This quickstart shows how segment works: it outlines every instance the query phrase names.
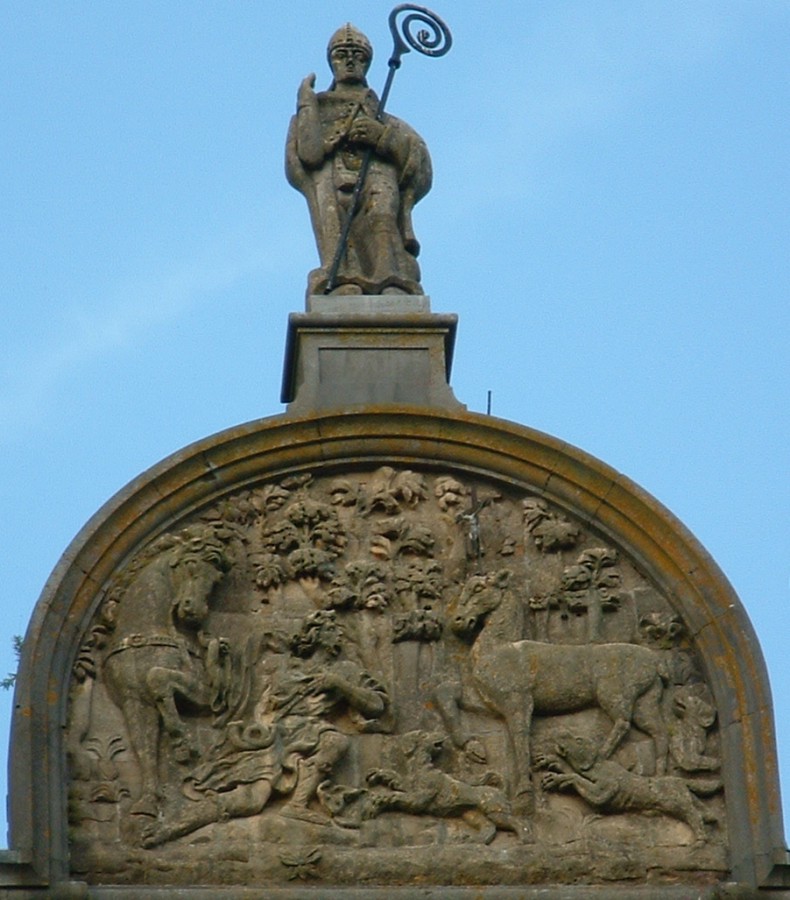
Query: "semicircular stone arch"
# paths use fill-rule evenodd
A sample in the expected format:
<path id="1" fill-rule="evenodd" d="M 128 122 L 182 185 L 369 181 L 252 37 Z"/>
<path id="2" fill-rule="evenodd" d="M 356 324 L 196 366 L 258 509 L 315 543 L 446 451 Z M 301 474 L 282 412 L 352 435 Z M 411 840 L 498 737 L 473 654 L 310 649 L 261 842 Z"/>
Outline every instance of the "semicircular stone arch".
<path id="1" fill-rule="evenodd" d="M 132 482 L 95 515 L 67 550 L 43 591 L 26 639 L 16 698 L 11 750 L 11 838 L 40 884 L 71 879 L 121 885 L 139 883 L 289 884 L 305 876 L 328 885 L 402 883 L 508 885 L 534 883 L 539 866 L 550 883 L 672 882 L 680 868 L 704 885 L 729 880 L 755 885 L 765 882 L 783 844 L 770 696 L 765 668 L 748 616 L 721 572 L 692 535 L 653 498 L 597 459 L 534 430 L 476 414 L 391 406 L 386 410 L 265 419 L 226 431 L 184 449 Z M 477 661 L 486 634 L 489 661 L 505 660 L 513 644 L 559 648 L 563 670 L 578 667 L 603 688 L 558 687 L 556 696 L 522 676 L 520 665 L 495 677 Z M 306 683 L 328 673 L 359 682 L 339 699 L 326 689 L 311 721 L 303 695 L 287 694 L 292 669 Z M 679 790 L 676 800 L 619 802 L 589 772 L 628 780 L 630 791 Z M 303 644 L 329 621 L 355 652 L 325 649 L 325 662 Z M 498 605 L 476 614 L 471 633 L 450 632 L 474 589 Z M 636 823 L 652 854 L 624 867 L 622 850 Z M 631 695 L 615 675 L 627 656 L 633 683 L 655 669 Z M 502 698 L 504 684 L 533 715 L 520 720 Z M 189 848 L 197 833 L 210 840 L 202 868 Z M 466 872 L 467 842 L 478 841 L 477 869 Z M 596 863 L 577 851 L 582 837 L 596 847 Z M 376 857 L 376 846 L 400 862 L 394 871 Z M 322 769 L 314 785 L 305 772 Z M 492 853 L 486 876 L 479 866 Z"/>

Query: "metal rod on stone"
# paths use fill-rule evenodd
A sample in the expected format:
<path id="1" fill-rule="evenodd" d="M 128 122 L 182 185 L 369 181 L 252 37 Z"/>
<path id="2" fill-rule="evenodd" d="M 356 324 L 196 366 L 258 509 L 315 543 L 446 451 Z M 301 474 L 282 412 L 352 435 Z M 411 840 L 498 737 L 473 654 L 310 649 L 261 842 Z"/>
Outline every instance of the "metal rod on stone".
<path id="1" fill-rule="evenodd" d="M 400 4 L 392 10 L 389 17 L 389 26 L 394 42 L 393 51 L 388 63 L 388 74 L 379 102 L 375 118 L 381 122 L 395 73 L 401 64 L 401 57 L 412 49 L 427 56 L 438 57 L 447 53 L 452 45 L 452 35 L 445 23 L 434 13 L 426 8 L 410 4 Z M 373 155 L 373 147 L 368 147 L 365 152 L 350 203 L 330 269 L 324 293 L 328 294 L 335 289 L 338 272 L 346 251 L 351 226 L 359 206 L 361 195 Z M 425 26 L 413 34 L 411 30 L 415 23 Z M 406 14 L 399 23 L 398 16 Z"/>

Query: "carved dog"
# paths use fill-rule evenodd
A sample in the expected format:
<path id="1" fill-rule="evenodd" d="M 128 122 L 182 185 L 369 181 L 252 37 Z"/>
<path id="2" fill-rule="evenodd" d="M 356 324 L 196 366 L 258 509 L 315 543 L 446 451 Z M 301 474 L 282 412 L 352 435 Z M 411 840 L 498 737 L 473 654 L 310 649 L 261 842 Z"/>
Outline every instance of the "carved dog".
<path id="1" fill-rule="evenodd" d="M 677 767 L 687 772 L 704 771 L 716 771 L 720 766 L 720 760 L 715 756 L 706 753 L 707 732 L 714 724 L 716 717 L 715 707 L 707 701 L 704 688 L 700 685 L 689 685 L 675 690 L 672 702 L 672 717 L 669 723 L 669 747 L 671 755 Z"/>
<path id="2" fill-rule="evenodd" d="M 542 786 L 549 790 L 572 789 L 594 808 L 614 813 L 652 811 L 666 814 L 684 822 L 690 827 L 697 842 L 707 841 L 705 822 L 715 822 L 716 818 L 705 813 L 691 791 L 703 795 L 713 794 L 722 787 L 718 780 L 690 782 L 675 776 L 647 776 L 635 774 L 613 760 L 602 758 L 595 744 L 586 738 L 565 733 L 556 741 L 557 760 L 542 760 L 545 765 L 560 767 L 565 762 L 571 771 L 548 771 L 542 777 Z"/>
<path id="3" fill-rule="evenodd" d="M 372 789 L 367 797 L 368 816 L 391 810 L 442 817 L 459 815 L 469 824 L 476 828 L 482 842 L 488 844 L 494 839 L 497 829 L 513 831 L 524 842 L 531 840 L 531 833 L 527 824 L 513 816 L 510 805 L 501 790 L 489 785 L 473 785 L 455 778 L 437 767 L 434 762 L 444 749 L 445 736 L 436 732 L 410 731 L 399 738 L 399 747 L 406 761 L 407 774 L 403 776 L 390 769 L 374 769 L 368 773 L 367 780 Z"/>

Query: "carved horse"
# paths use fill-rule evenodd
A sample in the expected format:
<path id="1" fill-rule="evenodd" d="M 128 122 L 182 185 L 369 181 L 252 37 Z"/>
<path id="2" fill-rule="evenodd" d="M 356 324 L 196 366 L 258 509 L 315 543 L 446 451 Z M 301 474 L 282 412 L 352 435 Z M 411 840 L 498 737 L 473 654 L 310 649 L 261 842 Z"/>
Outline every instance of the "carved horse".
<path id="1" fill-rule="evenodd" d="M 201 630 L 208 615 L 211 592 L 229 566 L 221 544 L 209 529 L 196 528 L 165 538 L 165 548 L 133 577 L 117 607 L 113 642 L 107 649 L 103 671 L 109 693 L 123 714 L 131 745 L 140 766 L 141 793 L 131 812 L 155 817 L 160 797 L 158 773 L 160 740 L 163 731 L 169 735 L 172 752 L 179 762 L 188 762 L 192 754 L 177 703 L 183 703 L 193 710 L 218 712 L 221 708 L 223 681 L 229 668 L 228 645 L 223 639 L 211 639 Z"/>
<path id="2" fill-rule="evenodd" d="M 450 628 L 457 634 L 472 640 L 470 655 L 473 683 L 490 710 L 504 719 L 514 763 L 517 793 L 527 795 L 531 792 L 530 771 L 531 762 L 530 739 L 533 713 L 556 715 L 597 707 L 608 715 L 613 725 L 600 750 L 603 758 L 609 757 L 626 736 L 632 724 L 651 737 L 654 743 L 657 773 L 665 773 L 669 736 L 660 710 L 665 674 L 662 657 L 647 647 L 628 643 L 570 645 L 511 639 L 514 597 L 508 589 L 509 571 L 470 576 L 458 597 L 447 607 Z"/>

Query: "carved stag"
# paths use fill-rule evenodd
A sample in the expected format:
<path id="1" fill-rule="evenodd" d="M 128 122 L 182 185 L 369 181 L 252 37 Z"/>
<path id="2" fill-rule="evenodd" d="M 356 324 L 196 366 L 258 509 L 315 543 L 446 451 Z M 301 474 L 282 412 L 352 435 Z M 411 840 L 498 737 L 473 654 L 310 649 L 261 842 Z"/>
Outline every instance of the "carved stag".
<path id="1" fill-rule="evenodd" d="M 470 653 L 473 682 L 488 707 L 504 719 L 515 767 L 516 792 L 525 796 L 531 793 L 530 768 L 530 733 L 533 713 L 562 714 L 598 707 L 612 719 L 613 725 L 601 748 L 602 757 L 610 757 L 634 724 L 654 740 L 657 773 L 665 772 L 668 746 L 667 730 L 661 714 L 664 672 L 661 656 L 647 647 L 626 643 L 567 645 L 508 639 L 515 597 L 508 588 L 509 572 L 470 576 L 458 597 L 448 608 L 449 625 L 455 633 L 473 640 Z"/>

